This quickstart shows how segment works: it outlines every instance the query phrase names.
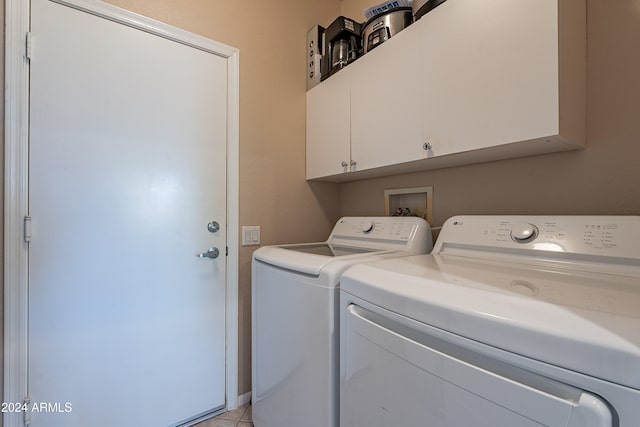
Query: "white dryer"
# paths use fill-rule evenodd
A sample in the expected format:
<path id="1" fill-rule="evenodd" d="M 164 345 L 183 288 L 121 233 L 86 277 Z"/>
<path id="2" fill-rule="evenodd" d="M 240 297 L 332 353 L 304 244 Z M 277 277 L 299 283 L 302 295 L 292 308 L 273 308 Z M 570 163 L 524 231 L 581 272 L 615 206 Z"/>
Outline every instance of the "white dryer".
<path id="1" fill-rule="evenodd" d="M 341 427 L 535 427 L 640 427 L 640 217 L 550 216 L 459 216 L 446 221 L 432 254 L 356 265 L 348 270 L 341 279 Z"/>
<path id="2" fill-rule="evenodd" d="M 338 427 L 339 346 L 339 279 L 344 270 L 357 263 L 429 252 L 433 248 L 431 230 L 427 222 L 417 217 L 345 217 L 338 221 L 326 242 L 263 247 L 254 252 L 252 266 L 252 410 L 255 427 Z"/>

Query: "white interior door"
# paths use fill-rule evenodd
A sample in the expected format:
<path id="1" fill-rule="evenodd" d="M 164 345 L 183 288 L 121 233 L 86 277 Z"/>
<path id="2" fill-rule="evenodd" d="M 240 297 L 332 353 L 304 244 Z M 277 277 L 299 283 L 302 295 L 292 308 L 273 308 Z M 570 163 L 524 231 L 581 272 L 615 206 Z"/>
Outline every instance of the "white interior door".
<path id="1" fill-rule="evenodd" d="M 227 64 L 224 58 L 47 0 L 32 0 L 32 38 L 30 118 L 30 180 L 29 209 L 32 220 L 29 262 L 29 393 L 32 404 L 42 402 L 55 404 L 47 410 L 30 412 L 32 426 L 96 427 L 174 425 L 199 414 L 225 406 L 226 153 Z M 198 258 L 194 255 L 216 246 L 221 252 L 217 259 Z M 215 219 L 222 227 L 215 233 L 207 231 L 207 224 Z"/>

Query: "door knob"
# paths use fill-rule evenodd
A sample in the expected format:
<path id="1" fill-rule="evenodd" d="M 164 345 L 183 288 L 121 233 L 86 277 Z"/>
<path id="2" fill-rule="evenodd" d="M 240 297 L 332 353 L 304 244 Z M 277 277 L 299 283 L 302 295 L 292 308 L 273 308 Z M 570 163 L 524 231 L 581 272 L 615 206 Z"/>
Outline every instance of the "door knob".
<path id="1" fill-rule="evenodd" d="M 214 247 L 210 247 L 206 252 L 198 254 L 196 254 L 197 257 L 202 258 L 210 258 L 214 259 L 218 257 L 219 256 L 219 252 L 218 248 Z"/>

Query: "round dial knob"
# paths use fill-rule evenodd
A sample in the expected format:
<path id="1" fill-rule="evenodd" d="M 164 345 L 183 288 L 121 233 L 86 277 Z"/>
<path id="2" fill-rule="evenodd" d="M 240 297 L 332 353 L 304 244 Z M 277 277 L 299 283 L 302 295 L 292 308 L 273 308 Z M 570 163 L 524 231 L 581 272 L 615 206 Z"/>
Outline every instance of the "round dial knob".
<path id="1" fill-rule="evenodd" d="M 511 231 L 511 237 L 515 242 L 520 243 L 526 243 L 531 241 L 535 239 L 538 235 L 538 229 L 535 225 L 528 223 L 519 223 L 513 225 Z"/>
<path id="2" fill-rule="evenodd" d="M 375 226 L 374 222 L 370 221 L 369 221 L 364 224 L 363 225 L 362 231 L 366 234 L 372 232 L 375 227 Z"/>

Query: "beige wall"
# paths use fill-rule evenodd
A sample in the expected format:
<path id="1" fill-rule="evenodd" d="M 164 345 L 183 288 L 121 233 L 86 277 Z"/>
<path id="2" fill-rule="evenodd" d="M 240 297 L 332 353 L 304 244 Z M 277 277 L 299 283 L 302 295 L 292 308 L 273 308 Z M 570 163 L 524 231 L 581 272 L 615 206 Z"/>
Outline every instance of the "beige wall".
<path id="1" fill-rule="evenodd" d="M 640 214 L 640 78 L 640 2 L 636 0 L 621 0 L 614 2 L 587 1 L 588 24 L 587 149 L 581 151 L 538 156 L 347 183 L 341 185 L 341 215 L 375 215 L 384 213 L 383 189 L 434 185 L 434 225 L 440 225 L 454 214 Z M 378 1 L 342 0 L 342 13 L 363 21 L 362 10 Z"/>
<path id="2" fill-rule="evenodd" d="M 365 22 L 365 19 L 363 11 L 369 7 L 383 3 L 383 0 L 377 1 L 373 0 L 341 0 L 340 13 L 345 16 L 349 17 L 359 22 Z"/>

